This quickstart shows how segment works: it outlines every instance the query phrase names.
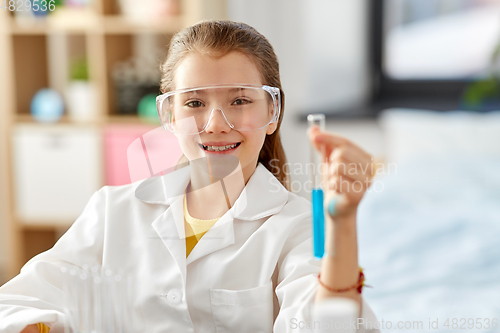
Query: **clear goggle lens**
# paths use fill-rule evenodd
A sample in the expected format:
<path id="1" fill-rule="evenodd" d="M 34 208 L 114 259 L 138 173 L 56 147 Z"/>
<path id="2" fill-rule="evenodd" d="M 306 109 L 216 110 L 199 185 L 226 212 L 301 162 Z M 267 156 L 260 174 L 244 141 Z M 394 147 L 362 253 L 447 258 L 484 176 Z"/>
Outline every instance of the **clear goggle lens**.
<path id="1" fill-rule="evenodd" d="M 267 86 L 237 85 L 217 85 L 172 91 L 157 97 L 157 110 L 163 127 L 175 133 L 192 135 L 202 133 L 212 121 L 214 117 L 220 117 L 232 129 L 240 131 L 250 131 L 260 129 L 271 123 L 278 121 L 281 102 L 280 89 Z"/>

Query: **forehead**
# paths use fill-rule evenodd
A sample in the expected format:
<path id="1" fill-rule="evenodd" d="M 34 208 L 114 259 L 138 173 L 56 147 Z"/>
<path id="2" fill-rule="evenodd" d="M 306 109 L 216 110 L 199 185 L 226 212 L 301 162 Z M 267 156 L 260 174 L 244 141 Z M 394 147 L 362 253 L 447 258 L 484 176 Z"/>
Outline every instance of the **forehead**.
<path id="1" fill-rule="evenodd" d="M 214 57 L 196 52 L 192 52 L 183 58 L 179 63 L 175 71 L 174 76 L 173 89 L 179 89 L 216 84 L 246 84 L 263 85 L 262 76 L 254 62 L 245 54 L 238 52 L 232 52 L 220 57 Z"/>

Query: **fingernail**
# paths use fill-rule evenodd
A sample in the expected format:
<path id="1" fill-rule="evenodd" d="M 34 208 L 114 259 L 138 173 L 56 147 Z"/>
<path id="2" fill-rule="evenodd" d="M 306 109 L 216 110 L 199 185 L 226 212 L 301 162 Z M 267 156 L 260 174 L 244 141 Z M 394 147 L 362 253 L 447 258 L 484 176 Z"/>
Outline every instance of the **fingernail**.
<path id="1" fill-rule="evenodd" d="M 332 198 L 329 202 L 328 209 L 328 213 L 329 211 L 330 216 L 334 216 L 335 212 L 335 207 L 337 200 L 337 198 Z"/>

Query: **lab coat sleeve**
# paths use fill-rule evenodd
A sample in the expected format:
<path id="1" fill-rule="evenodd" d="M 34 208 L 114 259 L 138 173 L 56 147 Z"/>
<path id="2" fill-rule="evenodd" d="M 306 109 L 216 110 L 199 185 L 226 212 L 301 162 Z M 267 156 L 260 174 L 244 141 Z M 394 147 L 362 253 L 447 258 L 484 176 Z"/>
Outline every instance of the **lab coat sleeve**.
<path id="1" fill-rule="evenodd" d="M 82 267 L 84 265 L 100 264 L 102 256 L 105 207 L 105 198 L 104 191 L 102 188 L 93 195 L 80 216 L 68 230 L 51 249 L 36 256 L 26 263 L 19 274 L 0 288 L 0 333 L 18 333 L 28 325 L 41 322 L 51 327 L 51 333 L 63 332 L 65 321 L 64 307 L 63 302 L 61 269 L 62 265 Z"/>
<path id="2" fill-rule="evenodd" d="M 275 291 L 280 308 L 274 324 L 273 331 L 277 333 L 292 332 L 313 332 L 312 327 L 314 327 L 312 316 L 315 294 L 319 286 L 317 276 L 321 269 L 321 261 L 315 259 L 312 253 L 312 242 L 311 219 L 310 212 L 297 217 L 298 221 L 288 238 L 278 262 L 278 271 L 277 284 Z M 377 320 L 373 312 L 363 298 L 362 312 L 361 317 L 364 319 L 365 325 L 359 325 L 358 332 L 369 333 L 379 332 L 379 330 L 366 326 L 369 321 L 372 325 L 376 325 L 375 321 Z"/>

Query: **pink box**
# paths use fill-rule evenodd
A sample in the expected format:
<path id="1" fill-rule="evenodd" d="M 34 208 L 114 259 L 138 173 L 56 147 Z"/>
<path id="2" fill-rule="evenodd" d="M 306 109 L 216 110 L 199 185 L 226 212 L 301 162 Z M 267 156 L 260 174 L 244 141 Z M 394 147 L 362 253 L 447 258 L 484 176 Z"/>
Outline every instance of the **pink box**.
<path id="1" fill-rule="evenodd" d="M 174 134 L 162 128 L 148 125 L 123 125 L 114 124 L 104 127 L 104 140 L 105 181 L 107 185 L 123 185 L 153 176 L 162 174 L 162 171 L 174 167 L 181 156 L 182 152 L 177 139 Z"/>

